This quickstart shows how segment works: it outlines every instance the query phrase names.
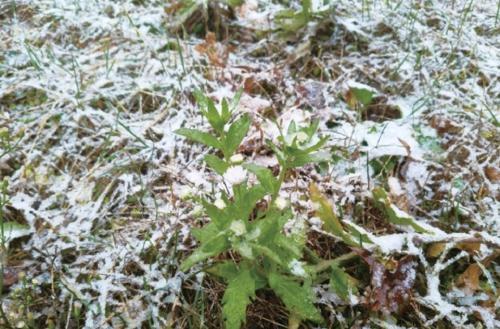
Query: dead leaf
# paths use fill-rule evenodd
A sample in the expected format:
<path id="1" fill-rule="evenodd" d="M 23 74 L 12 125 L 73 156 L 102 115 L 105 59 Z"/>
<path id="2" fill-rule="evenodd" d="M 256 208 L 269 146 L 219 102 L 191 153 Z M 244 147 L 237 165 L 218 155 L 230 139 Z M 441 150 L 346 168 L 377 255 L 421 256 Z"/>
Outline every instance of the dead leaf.
<path id="1" fill-rule="evenodd" d="M 481 243 L 479 242 L 461 242 L 456 245 L 456 247 L 462 250 L 466 251 L 471 254 L 474 254 L 478 252 L 476 251 L 479 251 Z"/>
<path id="2" fill-rule="evenodd" d="M 437 243 L 432 243 L 428 248 L 426 252 L 426 255 L 431 258 L 435 258 L 439 256 L 443 251 L 446 245 L 446 243 L 439 242 Z"/>
<path id="3" fill-rule="evenodd" d="M 224 47 L 221 45 L 217 44 L 216 37 L 215 33 L 211 32 L 207 32 L 205 37 L 205 41 L 195 46 L 195 50 L 202 54 L 205 54 L 208 58 L 211 64 L 217 66 L 221 67 L 225 67 L 229 54 L 229 49 Z"/>
<path id="4" fill-rule="evenodd" d="M 7 289 L 11 286 L 18 282 L 19 278 L 18 273 L 18 271 L 17 271 L 11 267 L 8 266 L 3 268 L 3 289 Z"/>
<path id="5" fill-rule="evenodd" d="M 371 310 L 376 311 L 381 311 L 385 313 L 399 313 L 403 311 L 408 304 L 413 294 L 413 287 L 415 283 L 416 275 L 416 268 L 418 264 L 411 255 L 404 257 L 398 261 L 394 260 L 391 267 L 396 268 L 392 271 L 390 270 L 374 257 L 366 251 L 360 251 L 360 255 L 370 267 L 371 279 L 370 293 L 366 300 Z"/>
<path id="6" fill-rule="evenodd" d="M 495 182 L 495 183 L 500 181 L 500 170 L 497 168 L 489 166 L 484 169 L 485 174 L 490 181 Z"/>
<path id="7" fill-rule="evenodd" d="M 476 263 L 469 265 L 467 269 L 458 277 L 456 283 L 458 287 L 462 287 L 464 291 L 470 294 L 474 293 L 477 290 L 479 290 L 479 279 L 482 273 L 480 266 Z"/>
<path id="8" fill-rule="evenodd" d="M 441 136 L 445 134 L 458 134 L 462 131 L 461 127 L 450 120 L 437 116 L 433 116 L 431 119 L 430 124 L 438 133 Z"/>

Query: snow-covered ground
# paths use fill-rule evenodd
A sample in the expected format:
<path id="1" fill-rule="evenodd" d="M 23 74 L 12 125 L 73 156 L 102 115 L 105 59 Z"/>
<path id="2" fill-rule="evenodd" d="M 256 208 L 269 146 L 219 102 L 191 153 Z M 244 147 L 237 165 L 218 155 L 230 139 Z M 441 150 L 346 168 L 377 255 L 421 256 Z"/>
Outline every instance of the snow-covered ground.
<path id="1" fill-rule="evenodd" d="M 500 20 L 497 1 L 334 1 L 333 10 L 325 18 L 314 20 L 286 42 L 276 33 L 264 32 L 277 27 L 272 17 L 285 6 L 264 1 L 249 0 L 237 8 L 226 39 L 198 38 L 193 34 L 182 37 L 169 32 L 174 20 L 169 1 L 104 0 L 39 0 L 0 2 L 0 129 L 7 128 L 13 149 L 0 148 L 0 176 L 9 182 L 6 218 L 29 226 L 31 234 L 18 243 L 10 243 L 6 266 L 27 275 L 11 287 L 2 301 L 8 317 L 29 323 L 28 311 L 37 327 L 125 328 L 184 326 L 175 318 L 188 302 L 181 291 L 186 274 L 177 270 L 178 259 L 193 247 L 189 228 L 200 219 L 200 208 L 180 197 L 189 186 L 195 193 L 210 193 L 215 179 L 200 161 L 207 151 L 178 137 L 172 132 L 181 126 L 207 128 L 193 101 L 192 91 L 200 88 L 215 99 L 231 98 L 241 86 L 245 90 L 238 109 L 250 113 L 254 122 L 244 153 L 255 162 L 272 166 L 276 162 L 259 151 L 261 136 L 276 138 L 276 129 L 268 118 L 275 117 L 285 128 L 292 119 L 299 122 L 319 117 L 321 134 L 330 136 L 328 147 L 335 161 L 325 173 L 311 166 L 299 171 L 287 184 L 286 196 L 306 210 L 312 204 L 300 197 L 313 179 L 343 213 L 342 220 L 369 234 L 375 243 L 370 250 L 386 256 L 412 255 L 422 266 L 420 271 L 427 290 L 415 293 L 412 310 L 420 322 L 397 325 L 433 327 L 439 320 L 456 327 L 499 327 L 498 313 L 499 263 L 491 259 L 498 255 L 500 244 L 500 138 L 497 121 L 500 107 Z M 368 208 L 362 217 L 356 211 L 370 196 L 372 187 L 385 183 L 398 210 L 410 214 L 432 233 L 416 233 L 405 227 L 376 226 Z M 476 261 L 481 267 L 481 288 L 469 293 L 454 284 L 443 286 L 440 275 L 461 261 L 461 272 Z M 350 88 L 372 89 L 378 99 L 365 116 L 348 106 Z M 432 262 L 425 250 L 435 242 L 443 243 L 444 251 Z M 334 305 L 340 300 L 318 288 L 322 303 Z M 371 163 L 377 162 L 394 167 L 377 176 Z M 480 243 L 473 251 L 454 248 L 457 242 Z M 390 317 L 373 319 L 373 325 L 390 326 Z M 82 308 L 80 323 L 67 311 Z M 331 307 L 331 319 L 341 319 L 345 315 Z M 27 289 L 33 301 L 22 301 Z M 314 218 L 308 218 L 313 230 L 317 230 Z M 309 217 L 307 210 L 297 216 Z"/>

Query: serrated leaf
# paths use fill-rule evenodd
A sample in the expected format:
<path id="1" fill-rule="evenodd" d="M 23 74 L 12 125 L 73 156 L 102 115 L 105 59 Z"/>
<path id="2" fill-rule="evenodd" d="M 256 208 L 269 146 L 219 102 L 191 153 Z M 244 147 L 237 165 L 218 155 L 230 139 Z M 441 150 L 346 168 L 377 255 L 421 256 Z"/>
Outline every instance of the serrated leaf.
<path id="1" fill-rule="evenodd" d="M 217 255 L 226 250 L 230 247 L 227 237 L 227 232 L 222 232 L 208 240 L 199 247 L 182 263 L 180 267 L 183 272 L 187 270 L 197 263 L 206 259 L 212 256 Z"/>
<path id="2" fill-rule="evenodd" d="M 208 269 L 207 268 L 207 272 L 211 274 L 222 278 L 228 282 L 229 281 L 233 280 L 234 276 L 235 278 L 239 272 L 239 268 L 238 267 L 234 262 L 230 261 L 224 261 L 220 263 L 218 263 Z"/>
<path id="3" fill-rule="evenodd" d="M 246 135 L 250 126 L 251 121 L 249 115 L 245 114 L 231 125 L 227 133 L 224 148 L 224 152 L 226 157 L 230 157 L 236 150 Z"/>
<path id="4" fill-rule="evenodd" d="M 269 276 L 268 281 L 270 286 L 280 298 L 290 312 L 302 320 L 309 320 L 317 322 L 321 322 L 322 318 L 320 313 L 314 305 L 314 295 L 312 289 L 308 286 L 303 286 L 286 276 L 273 272 L 271 272 Z"/>
<path id="5" fill-rule="evenodd" d="M 256 175 L 257 178 L 261 184 L 266 190 L 268 193 L 272 194 L 276 193 L 278 188 L 279 188 L 279 184 L 277 180 L 274 176 L 271 170 L 265 167 L 254 164 L 245 164 L 244 167 L 251 172 Z"/>
<path id="6" fill-rule="evenodd" d="M 266 190 L 260 185 L 255 185 L 248 189 L 247 190 L 245 186 L 241 185 L 234 190 L 235 200 L 234 204 L 232 206 L 233 213 L 235 217 L 241 219 L 246 220 L 249 216 L 252 211 L 255 207 L 256 203 L 266 195 Z"/>
<path id="7" fill-rule="evenodd" d="M 267 257 L 273 261 L 274 263 L 279 264 L 283 266 L 286 266 L 286 264 L 283 260 L 276 252 L 265 246 L 258 244 L 252 243 L 248 244 L 251 246 L 253 250 L 254 250 L 259 254 Z"/>
<path id="8" fill-rule="evenodd" d="M 251 299 L 255 297 L 255 291 L 256 287 L 255 280 L 248 269 L 242 269 L 235 277 L 230 280 L 227 287 L 222 300 L 223 306 L 222 312 L 225 319 L 225 323 L 226 329 L 239 329 L 246 320 L 246 308 L 251 303 Z"/>
<path id="9" fill-rule="evenodd" d="M 264 244 L 270 244 L 274 239 L 281 231 L 283 227 L 290 217 L 292 213 L 288 212 L 282 213 L 275 209 L 271 209 L 266 213 L 265 217 L 257 221 L 252 223 L 260 232 L 258 239 L 259 243 Z"/>
<path id="10" fill-rule="evenodd" d="M 222 160 L 218 157 L 214 155 L 209 154 L 204 157 L 204 160 L 210 168 L 211 168 L 220 175 L 223 175 L 229 166 L 226 162 Z"/>
<path id="11" fill-rule="evenodd" d="M 211 238 L 219 233 L 220 231 L 216 224 L 213 222 L 211 222 L 201 228 L 192 228 L 191 230 L 191 234 L 202 244 L 206 242 Z"/>
<path id="12" fill-rule="evenodd" d="M 184 128 L 180 128 L 175 131 L 176 135 L 177 134 L 185 137 L 193 141 L 201 143 L 205 145 L 219 149 L 221 149 L 221 145 L 217 138 L 208 133 L 195 129 Z"/>

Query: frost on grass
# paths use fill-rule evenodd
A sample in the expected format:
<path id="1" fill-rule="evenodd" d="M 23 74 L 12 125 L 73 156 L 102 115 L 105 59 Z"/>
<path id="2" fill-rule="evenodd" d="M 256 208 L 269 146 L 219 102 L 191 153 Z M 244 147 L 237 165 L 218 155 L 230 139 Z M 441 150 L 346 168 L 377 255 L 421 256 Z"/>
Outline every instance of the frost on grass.
<path id="1" fill-rule="evenodd" d="M 344 211 L 342 220 L 370 238 L 366 248 L 385 257 L 413 256 L 421 266 L 409 269 L 406 278 L 413 278 L 414 270 L 425 277 L 423 286 L 413 298 L 419 306 L 410 310 L 420 325 L 431 326 L 442 320 L 458 328 L 480 320 L 488 329 L 500 326 L 493 310 L 498 307 L 498 263 L 491 263 L 500 243 L 498 100 L 500 96 L 497 4 L 493 1 L 436 1 L 432 3 L 335 1 L 335 12 L 323 21 L 312 22 L 288 41 L 288 47 L 269 29 L 277 27 L 273 20 L 282 5 L 249 0 L 235 10 L 232 42 L 169 33 L 167 26 L 172 16 L 161 1 L 103 1 L 43 0 L 0 3 L 0 128 L 7 128 L 15 148 L 0 150 L 0 177 L 8 177 L 10 202 L 5 215 L 21 224 L 29 225 L 31 234 L 17 243 L 8 243 L 12 251 L 7 264 L 39 281 L 30 292 L 43 301 L 29 307 L 38 323 L 63 327 L 76 321 L 88 328 L 162 326 L 172 325 L 185 298 L 182 288 L 187 274 L 176 271 L 179 259 L 193 247 L 189 229 L 205 221 L 190 198 L 211 191 L 216 182 L 201 161 L 207 150 L 176 138 L 172 132 L 180 127 L 206 127 L 193 103 L 192 90 L 200 88 L 217 101 L 232 97 L 238 88 L 245 87 L 239 109 L 251 113 L 256 124 L 239 152 L 246 158 L 272 168 L 277 162 L 268 156 L 262 138 L 276 139 L 280 134 L 271 118 L 287 127 L 293 119 L 297 124 L 319 117 L 321 134 L 327 135 L 335 164 L 327 170 L 311 167 L 298 171 L 285 185 L 283 199 L 297 207 L 301 219 L 308 215 L 311 205 L 300 197 L 311 179 L 330 192 L 333 203 Z M 359 207 L 368 203 L 372 187 L 385 183 L 397 213 L 413 217 L 429 233 L 416 233 L 410 227 L 389 225 L 367 206 L 360 214 Z M 484 286 L 465 296 L 448 272 L 480 263 Z M 318 296 L 334 320 L 347 326 L 345 316 L 334 305 L 347 303 L 323 286 L 317 286 Z M 350 107 L 348 88 L 368 89 L 374 97 L 371 105 Z M 3 304 L 12 312 L 24 312 L 18 307 L 23 283 L 12 286 Z M 247 179 L 237 162 L 226 178 L 230 182 Z M 64 312 L 77 304 L 83 308 L 79 321 Z M 310 216 L 306 222 L 311 224 L 311 234 L 321 230 L 321 222 Z M 366 296 L 351 296 L 352 306 L 365 303 Z M 390 325 L 394 318 L 373 319 L 373 324 Z M 329 6 L 314 0 L 313 11 L 320 12 Z M 299 260 L 290 266 L 299 274 L 303 269 Z M 200 287 L 200 277 L 192 285 Z"/>

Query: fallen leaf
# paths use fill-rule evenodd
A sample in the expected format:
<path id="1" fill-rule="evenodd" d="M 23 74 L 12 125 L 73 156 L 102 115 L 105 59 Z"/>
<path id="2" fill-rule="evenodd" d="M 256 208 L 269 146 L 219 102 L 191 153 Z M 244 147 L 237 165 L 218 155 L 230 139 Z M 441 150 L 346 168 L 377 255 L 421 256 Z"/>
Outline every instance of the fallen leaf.
<path id="1" fill-rule="evenodd" d="M 413 287 L 415 283 L 416 275 L 416 268 L 418 264 L 411 255 L 394 262 L 395 269 L 391 271 L 378 260 L 367 252 L 363 250 L 360 255 L 370 267 L 371 278 L 370 287 L 370 293 L 366 300 L 369 306 L 372 311 L 381 311 L 385 313 L 399 313 L 403 311 L 408 304 L 413 294 Z"/>
<path id="2" fill-rule="evenodd" d="M 500 170 L 497 168 L 489 166 L 484 169 L 485 174 L 490 181 L 495 182 L 499 182 L 500 180 Z"/>
<path id="3" fill-rule="evenodd" d="M 481 244 L 478 242 L 461 242 L 456 245 L 456 247 L 462 250 L 466 251 L 471 254 L 474 254 L 478 252 Z"/>
<path id="4" fill-rule="evenodd" d="M 436 243 L 432 243 L 428 248 L 426 252 L 426 255 L 431 258 L 435 258 L 439 256 L 443 251 L 446 245 L 446 243 L 443 243 L 440 242 Z"/>
<path id="5" fill-rule="evenodd" d="M 464 291 L 470 294 L 474 293 L 475 291 L 479 290 L 479 279 L 482 273 L 480 266 L 475 263 L 470 265 L 469 265 L 467 269 L 458 277 L 456 283 L 458 287 L 462 287 Z"/>
<path id="6" fill-rule="evenodd" d="M 3 268 L 3 289 L 6 289 L 18 282 L 19 278 L 18 273 L 14 268 L 7 266 Z"/>

